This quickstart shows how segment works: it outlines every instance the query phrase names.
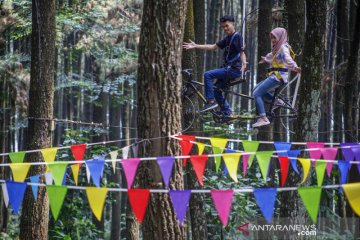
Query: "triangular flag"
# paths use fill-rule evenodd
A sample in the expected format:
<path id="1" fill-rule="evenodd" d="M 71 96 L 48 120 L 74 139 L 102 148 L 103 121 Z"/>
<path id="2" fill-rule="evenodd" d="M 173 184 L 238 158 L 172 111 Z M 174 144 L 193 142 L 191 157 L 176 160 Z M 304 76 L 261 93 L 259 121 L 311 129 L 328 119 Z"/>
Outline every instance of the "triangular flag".
<path id="1" fill-rule="evenodd" d="M 300 175 L 300 173 L 297 167 L 297 162 L 296 158 L 297 158 L 301 151 L 302 150 L 289 150 L 291 151 L 287 151 L 289 152 L 287 153 L 290 160 L 291 165 L 294 171 L 299 175 Z"/>
<path id="2" fill-rule="evenodd" d="M 47 185 L 46 188 L 48 194 L 50 205 L 51 211 L 53 216 L 56 222 L 63 204 L 65 198 L 67 193 L 67 187 L 65 186 L 59 186 L 51 185 Z"/>
<path id="3" fill-rule="evenodd" d="M 31 163 L 13 163 L 9 165 L 12 171 L 14 181 L 17 182 L 24 182 L 25 179 L 27 175 L 31 165 L 29 164 Z"/>
<path id="4" fill-rule="evenodd" d="M 268 224 L 270 224 L 272 220 L 274 209 L 277 193 L 277 189 L 275 188 L 260 188 L 254 190 L 254 193 L 257 204 L 259 207 L 264 217 Z"/>
<path id="5" fill-rule="evenodd" d="M 104 168 L 105 161 L 103 160 L 89 160 L 85 161 L 87 167 L 88 167 L 92 180 L 96 187 L 100 187 L 100 179 L 102 175 Z"/>
<path id="6" fill-rule="evenodd" d="M 247 170 L 248 166 L 248 163 L 250 155 L 246 154 L 244 155 L 242 155 L 243 169 L 243 175 L 245 178 Z"/>
<path id="7" fill-rule="evenodd" d="M 211 137 L 210 140 L 211 144 L 213 148 L 213 153 L 215 154 L 219 154 L 223 153 L 223 149 L 226 147 L 228 139 L 227 141 L 227 139 Z M 216 167 L 216 172 L 218 172 L 219 167 L 221 163 L 221 156 L 216 156 L 215 158 L 214 156 Z"/>
<path id="8" fill-rule="evenodd" d="M 281 186 L 284 187 L 288 174 L 289 164 L 289 158 L 286 156 L 280 156 L 277 158 L 279 158 L 281 173 Z"/>
<path id="9" fill-rule="evenodd" d="M 133 158 L 129 159 L 125 159 L 121 161 L 122 166 L 124 171 L 127 182 L 127 188 L 130 189 L 135 178 L 135 176 L 140 160 L 139 158 Z"/>
<path id="10" fill-rule="evenodd" d="M 121 149 L 122 151 L 122 157 L 123 159 L 127 159 L 128 158 L 129 150 L 129 146 L 126 146 Z"/>
<path id="11" fill-rule="evenodd" d="M 166 156 L 164 157 L 157 157 L 157 163 L 159 167 L 162 174 L 163 180 L 166 187 L 168 187 L 170 178 L 175 160 L 175 158 L 173 157 Z"/>
<path id="12" fill-rule="evenodd" d="M 183 140 L 180 140 L 180 144 L 182 152 L 182 155 L 185 156 L 190 155 L 191 150 L 193 146 L 193 142 L 195 141 L 195 136 L 187 135 L 178 135 L 178 138 L 180 138 Z M 183 166 L 186 166 L 187 160 L 189 160 L 184 158 L 183 161 Z"/>
<path id="13" fill-rule="evenodd" d="M 309 159 L 299 158 L 298 159 L 302 166 L 303 170 L 303 177 L 301 183 L 302 184 L 304 183 L 307 178 L 307 177 L 309 173 L 311 162 Z"/>
<path id="14" fill-rule="evenodd" d="M 138 156 L 138 144 L 134 144 L 136 145 L 132 145 L 131 147 L 134 159 L 135 158 L 139 157 Z"/>
<path id="15" fill-rule="evenodd" d="M 356 146 L 352 146 L 351 148 L 354 154 L 355 160 L 359 162 L 360 162 L 360 145 Z M 357 164 L 358 171 L 360 174 L 360 164 Z"/>
<path id="16" fill-rule="evenodd" d="M 45 181 L 46 185 L 52 185 L 53 181 L 53 176 L 51 172 L 47 172 L 43 175 L 45 176 Z"/>
<path id="17" fill-rule="evenodd" d="M 274 145 L 275 149 L 276 149 L 278 157 L 279 156 L 288 156 L 287 154 L 291 147 L 291 143 L 287 142 L 275 142 Z"/>
<path id="18" fill-rule="evenodd" d="M 353 211 L 359 216 L 360 216 L 360 183 L 349 183 L 351 184 L 346 184 L 342 185 L 342 187 L 344 191 L 350 205 Z"/>
<path id="19" fill-rule="evenodd" d="M 223 158 L 229 173 L 230 177 L 236 182 L 238 182 L 237 176 L 238 164 L 240 159 L 241 153 L 227 153 L 223 155 Z"/>
<path id="20" fill-rule="evenodd" d="M 108 188 L 90 187 L 86 187 L 86 192 L 89 204 L 91 209 L 93 213 L 96 217 L 98 221 L 101 221 L 102 217 L 103 210 L 106 198 L 107 192 L 108 192 Z"/>
<path id="21" fill-rule="evenodd" d="M 208 157 L 208 155 L 191 155 L 190 158 L 192 164 L 200 185 L 203 186 L 203 176 L 206 164 Z"/>
<path id="22" fill-rule="evenodd" d="M 9 153 L 9 156 L 12 163 L 23 163 L 26 152 L 24 151 L 20 151 L 22 152 L 15 152 Z"/>
<path id="23" fill-rule="evenodd" d="M 337 152 L 337 148 L 329 147 L 328 148 L 324 148 L 320 149 L 322 153 L 323 157 L 323 159 L 328 160 L 335 160 L 336 158 Z M 329 162 L 328 161 L 326 167 L 327 175 L 330 177 L 332 169 L 333 163 Z"/>
<path id="24" fill-rule="evenodd" d="M 259 165 L 260 167 L 261 172 L 264 179 L 266 181 L 268 171 L 269 167 L 269 162 L 270 164 L 271 157 L 273 153 L 272 151 L 260 151 L 256 153 L 256 157 Z"/>
<path id="25" fill-rule="evenodd" d="M 338 163 L 338 167 L 340 171 L 341 175 L 341 184 L 345 184 L 347 181 L 347 176 L 350 166 L 350 165 L 349 161 L 340 161 L 339 159 Z"/>
<path id="26" fill-rule="evenodd" d="M 117 149 L 116 151 L 113 151 L 109 153 L 111 157 L 111 161 L 113 169 L 114 175 L 116 171 L 116 161 L 118 153 Z"/>
<path id="27" fill-rule="evenodd" d="M 205 147 L 205 144 L 198 142 L 196 142 L 198 149 L 198 155 L 202 155 L 204 151 Z"/>
<path id="28" fill-rule="evenodd" d="M 308 149 L 315 149 L 313 150 L 309 150 L 309 154 L 311 159 L 317 160 L 320 159 L 322 154 L 320 149 L 323 148 L 324 148 L 324 143 L 320 142 L 307 142 L 306 145 Z M 315 162 L 314 161 L 313 166 L 315 166 Z"/>
<path id="29" fill-rule="evenodd" d="M 129 189 L 128 192 L 128 198 L 133 211 L 138 220 L 139 223 L 141 224 L 145 215 L 146 210 L 150 194 L 150 193 L 149 189 Z"/>
<path id="30" fill-rule="evenodd" d="M 353 152 L 351 148 L 353 146 L 355 146 L 359 144 L 357 143 L 353 142 L 355 143 L 342 143 L 340 144 L 343 156 L 346 161 L 353 161 L 354 157 L 355 157 Z"/>
<path id="31" fill-rule="evenodd" d="M 27 185 L 27 183 L 25 182 L 20 182 L 6 181 L 6 186 L 8 194 L 10 204 L 13 210 L 14 214 L 17 214 L 23 199 Z"/>
<path id="32" fill-rule="evenodd" d="M 220 219 L 224 227 L 225 226 L 226 226 L 228 222 L 228 218 L 230 211 L 232 203 L 233 194 L 233 190 L 211 190 L 211 195 L 216 209 L 218 213 Z"/>
<path id="33" fill-rule="evenodd" d="M 71 151 L 73 155 L 75 160 L 80 161 L 82 161 L 84 158 L 85 153 L 86 149 L 86 144 L 80 144 L 76 145 L 72 145 L 71 147 Z"/>
<path id="34" fill-rule="evenodd" d="M 49 164 L 49 171 L 52 172 L 53 180 L 54 178 L 55 185 L 61 186 L 63 182 L 64 177 L 67 167 L 67 163 L 61 162 L 55 162 L 57 163 Z"/>
<path id="35" fill-rule="evenodd" d="M 74 180 L 76 185 L 78 185 L 78 175 L 80 167 L 80 164 L 75 164 L 71 165 L 71 167 L 73 175 Z"/>
<path id="36" fill-rule="evenodd" d="M 306 209 L 309 214 L 311 219 L 312 219 L 313 223 L 316 223 L 321 197 L 322 189 L 321 187 L 301 187 L 303 188 L 298 188 L 298 192 L 303 202 Z"/>
<path id="37" fill-rule="evenodd" d="M 243 147 L 245 152 L 253 152 L 253 153 L 257 152 L 258 146 L 259 146 L 259 142 L 257 141 L 248 141 L 244 140 L 242 141 Z M 253 160 L 255 156 L 255 154 L 251 154 L 249 157 L 248 162 L 248 167 L 250 168 L 252 164 Z"/>
<path id="38" fill-rule="evenodd" d="M 191 190 L 170 190 L 169 193 L 170 198 L 172 202 L 176 215 L 181 225 L 182 225 L 185 218 L 187 209 L 189 204 L 189 200 L 191 195 Z"/>
<path id="39" fill-rule="evenodd" d="M 316 170 L 317 182 L 318 186 L 322 186 L 323 181 L 326 167 L 326 162 L 319 160 L 320 161 L 316 161 Z"/>
<path id="40" fill-rule="evenodd" d="M 31 185 L 32 190 L 35 201 L 37 200 L 38 186 L 39 185 Z M 31 176 L 30 179 L 31 183 L 33 183 L 38 184 L 39 182 L 40 176 L 38 175 L 34 176 Z"/>
<path id="41" fill-rule="evenodd" d="M 41 149 L 41 151 L 43 158 L 45 162 L 51 162 L 55 161 L 55 159 L 57 152 L 58 148 L 48 148 L 44 149 Z"/>
<path id="42" fill-rule="evenodd" d="M 85 165 L 86 171 L 87 183 L 90 184 L 90 177 L 91 179 L 90 173 L 90 169 L 89 171 L 88 165 Z"/>
<path id="43" fill-rule="evenodd" d="M 3 196 L 5 207 L 8 208 L 9 201 L 9 197 L 7 189 L 6 184 L 1 184 Z"/>

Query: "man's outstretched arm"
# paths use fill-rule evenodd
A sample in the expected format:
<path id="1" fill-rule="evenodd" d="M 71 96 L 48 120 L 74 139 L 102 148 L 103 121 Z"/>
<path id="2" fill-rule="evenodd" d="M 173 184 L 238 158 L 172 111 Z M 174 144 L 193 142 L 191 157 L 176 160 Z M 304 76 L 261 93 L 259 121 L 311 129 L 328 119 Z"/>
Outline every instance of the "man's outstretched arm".
<path id="1" fill-rule="evenodd" d="M 190 40 L 189 41 L 191 42 L 184 42 L 183 44 L 183 48 L 188 49 L 196 49 L 207 50 L 211 51 L 219 49 L 217 48 L 219 47 L 215 44 L 208 44 L 200 45 L 202 44 L 197 44 L 194 42 Z"/>

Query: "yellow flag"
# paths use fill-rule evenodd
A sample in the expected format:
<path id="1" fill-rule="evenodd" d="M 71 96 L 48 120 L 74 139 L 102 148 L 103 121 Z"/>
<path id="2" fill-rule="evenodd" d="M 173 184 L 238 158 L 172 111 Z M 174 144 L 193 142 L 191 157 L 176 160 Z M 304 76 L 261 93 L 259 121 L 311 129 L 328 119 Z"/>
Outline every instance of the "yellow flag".
<path id="1" fill-rule="evenodd" d="M 360 216 L 360 183 L 349 183 L 351 184 L 346 184 L 342 185 L 342 187 L 345 193 L 351 207 L 354 212 L 359 216 Z"/>
<path id="2" fill-rule="evenodd" d="M 214 154 L 221 154 L 224 150 L 225 147 L 227 143 L 227 139 L 220 138 L 216 138 L 212 137 L 210 138 L 211 146 L 212 144 Z M 221 157 L 219 156 L 215 157 L 214 156 L 216 167 L 216 171 L 217 173 L 221 162 Z"/>
<path id="3" fill-rule="evenodd" d="M 31 165 L 28 163 L 13 163 L 9 165 L 12 171 L 14 181 L 19 182 L 24 182 L 24 181 L 26 177 L 28 172 Z"/>
<path id="4" fill-rule="evenodd" d="M 58 148 L 48 148 L 44 149 L 41 149 L 41 151 L 43 158 L 45 162 L 51 162 L 55 161 L 55 159 L 57 152 Z M 48 165 L 46 165 L 46 172 L 50 171 L 49 170 Z"/>
<path id="5" fill-rule="evenodd" d="M 110 152 L 111 160 L 112 160 L 112 164 L 114 175 L 116 171 L 116 160 L 115 162 L 116 158 L 117 160 L 118 150 Z"/>
<path id="6" fill-rule="evenodd" d="M 101 220 L 102 214 L 106 197 L 108 190 L 108 188 L 87 187 L 86 187 L 86 192 L 89 203 L 90 206 L 93 213 L 100 222 Z"/>
<path id="7" fill-rule="evenodd" d="M 236 182 L 238 182 L 237 175 L 238 165 L 241 154 L 242 153 L 227 153 L 229 154 L 224 154 L 223 157 L 225 163 L 228 170 L 228 172 L 231 178 Z"/>
<path id="8" fill-rule="evenodd" d="M 303 168 L 303 178 L 301 182 L 301 184 L 303 184 L 307 178 L 310 168 L 311 164 L 311 161 L 309 159 L 299 158 L 298 159 L 300 162 Z"/>
<path id="9" fill-rule="evenodd" d="M 198 142 L 196 142 L 196 143 L 198 147 L 198 155 L 202 155 L 205 147 L 205 144 Z"/>
<path id="10" fill-rule="evenodd" d="M 71 166 L 71 167 L 74 179 L 76 185 L 78 185 L 78 175 L 80 167 L 80 164 L 74 164 L 72 165 Z"/>

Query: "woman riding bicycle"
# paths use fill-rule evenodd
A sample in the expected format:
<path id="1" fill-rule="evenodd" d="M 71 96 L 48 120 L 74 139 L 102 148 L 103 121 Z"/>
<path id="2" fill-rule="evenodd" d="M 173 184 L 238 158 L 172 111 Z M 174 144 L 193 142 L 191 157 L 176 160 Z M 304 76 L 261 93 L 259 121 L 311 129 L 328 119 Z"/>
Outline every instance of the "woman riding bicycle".
<path id="1" fill-rule="evenodd" d="M 272 51 L 265 56 L 267 57 L 262 56 L 259 65 L 266 62 L 270 64 L 270 68 L 269 70 L 268 77 L 257 85 L 253 91 L 253 96 L 255 100 L 255 104 L 260 118 L 251 126 L 258 127 L 271 124 L 266 115 L 264 103 L 264 98 L 272 102 L 273 96 L 270 92 L 281 85 L 287 83 L 288 74 L 289 70 L 299 73 L 301 72 L 301 68 L 297 66 L 297 63 L 293 59 L 292 55 L 293 53 L 290 46 L 287 41 L 288 41 L 288 37 L 287 32 L 284 28 L 276 28 L 271 31 L 270 36 L 271 41 L 272 45 Z M 279 98 L 274 104 L 274 106 L 280 106 L 284 104 Z"/>

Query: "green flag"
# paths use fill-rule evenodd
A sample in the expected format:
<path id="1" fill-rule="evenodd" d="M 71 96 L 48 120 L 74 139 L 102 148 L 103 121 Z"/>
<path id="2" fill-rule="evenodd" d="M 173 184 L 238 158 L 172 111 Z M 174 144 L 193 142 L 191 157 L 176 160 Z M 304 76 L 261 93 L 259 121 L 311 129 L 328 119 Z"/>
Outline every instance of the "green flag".
<path id="1" fill-rule="evenodd" d="M 64 177 L 65 172 L 67 167 L 67 163 L 56 162 L 58 163 L 51 164 L 50 163 L 48 167 L 50 171 L 51 173 L 52 171 L 53 180 L 54 178 L 55 185 L 62 185 L 62 184 Z"/>
<path id="2" fill-rule="evenodd" d="M 325 173 L 325 171 L 327 163 L 323 161 L 319 160 L 317 161 L 316 162 L 316 170 L 317 182 L 318 186 L 322 186 L 323 181 Z"/>
<path id="3" fill-rule="evenodd" d="M 257 160 L 260 167 L 261 172 L 264 179 L 266 181 L 269 165 L 271 158 L 271 157 L 273 153 L 272 151 L 259 151 L 261 152 L 257 152 L 256 155 Z"/>
<path id="4" fill-rule="evenodd" d="M 257 141 L 248 141 L 244 140 L 242 141 L 243 147 L 245 152 L 256 152 L 258 148 L 259 144 L 259 142 Z M 252 164 L 253 160 L 255 156 L 256 155 L 253 154 L 249 155 L 248 166 L 250 168 Z"/>
<path id="5" fill-rule="evenodd" d="M 24 151 L 20 152 L 15 152 L 9 153 L 9 156 L 12 163 L 23 163 L 26 152 Z"/>
<path id="6" fill-rule="evenodd" d="M 318 187 L 314 186 L 316 187 L 304 187 L 298 188 L 298 192 L 311 219 L 312 219 L 313 223 L 316 223 L 317 219 L 322 190 L 322 187 Z"/>
<path id="7" fill-rule="evenodd" d="M 67 192 L 67 187 L 65 186 L 61 186 L 47 185 L 46 187 L 49 199 L 51 211 L 55 220 L 57 220 L 59 213 L 63 203 L 65 197 Z"/>

